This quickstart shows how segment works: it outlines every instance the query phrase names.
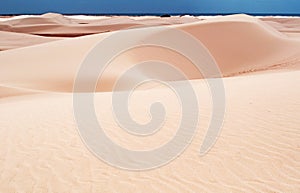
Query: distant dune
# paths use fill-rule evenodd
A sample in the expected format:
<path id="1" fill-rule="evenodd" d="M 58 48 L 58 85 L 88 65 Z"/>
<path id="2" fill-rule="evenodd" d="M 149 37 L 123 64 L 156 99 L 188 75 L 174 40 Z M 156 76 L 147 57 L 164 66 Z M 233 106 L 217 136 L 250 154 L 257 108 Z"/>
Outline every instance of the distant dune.
<path id="1" fill-rule="evenodd" d="M 28 34 L 24 33 L 20 33 L 4 31 L 0 31 L 0 40 L 1 44 L 0 46 L 0 50 L 6 50 L 24 47 L 33 45 L 40 44 L 57 40 L 61 40 L 64 38 L 58 38 L 46 37 L 35 35 Z"/>

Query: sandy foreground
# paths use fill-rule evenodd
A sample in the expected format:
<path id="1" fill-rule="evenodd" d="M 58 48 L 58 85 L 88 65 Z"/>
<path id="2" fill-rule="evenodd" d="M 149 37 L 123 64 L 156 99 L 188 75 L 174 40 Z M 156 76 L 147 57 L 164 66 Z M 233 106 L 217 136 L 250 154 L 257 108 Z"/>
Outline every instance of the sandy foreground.
<path id="1" fill-rule="evenodd" d="M 47 14 L 40 16 L 0 17 L 0 176 L 0 192 L 14 193 L 43 192 L 98 192 L 105 193 L 120 192 L 124 193 L 143 192 L 300 192 L 300 26 L 300 18 L 281 18 L 269 17 L 257 18 L 244 15 L 209 17 L 195 17 L 189 16 L 164 18 L 156 17 L 98 16 L 65 16 L 57 14 Z M 215 144 L 206 155 L 200 156 L 199 150 L 207 131 L 212 112 L 212 96 L 203 75 L 196 71 L 191 61 L 173 50 L 149 45 L 126 50 L 114 58 L 99 80 L 94 92 L 95 113 L 107 136 L 122 147 L 134 150 L 148 150 L 160 147 L 171 139 L 180 123 L 181 112 L 179 99 L 168 87 L 156 82 L 147 83 L 132 94 L 129 103 L 130 114 L 137 123 L 145 124 L 150 120 L 149 107 L 155 101 L 162 102 L 167 112 L 164 124 L 160 131 L 150 136 L 143 137 L 132 135 L 123 130 L 114 119 L 112 108 L 113 87 L 121 75 L 128 69 L 146 60 L 153 59 L 169 63 L 185 73 L 197 96 L 199 107 L 197 132 L 190 144 L 182 154 L 167 165 L 146 171 L 132 171 L 116 168 L 100 160 L 89 150 L 80 137 L 74 116 L 73 99 L 73 88 L 79 68 L 87 55 L 95 45 L 121 30 L 131 33 L 146 32 L 158 26 L 163 26 L 182 31 L 191 35 L 205 46 L 216 62 L 220 70 L 225 90 L 226 111 L 222 129 Z M 150 67 L 146 69 L 137 69 L 137 73 L 124 79 L 123 87 L 125 91 L 132 80 L 139 80 L 139 75 L 149 77 L 156 73 L 159 79 L 166 79 L 176 87 L 180 87 L 185 80 L 174 77 L 168 77 L 168 73 L 159 73 L 160 69 Z M 126 42 L 125 38 L 119 42 L 111 41 L 112 46 Z M 170 38 L 161 34 L 162 41 Z M 215 78 L 215 74 L 211 73 L 207 78 Z M 91 78 L 87 75 L 84 79 L 88 82 Z M 192 119 L 193 115 L 186 115 Z"/>

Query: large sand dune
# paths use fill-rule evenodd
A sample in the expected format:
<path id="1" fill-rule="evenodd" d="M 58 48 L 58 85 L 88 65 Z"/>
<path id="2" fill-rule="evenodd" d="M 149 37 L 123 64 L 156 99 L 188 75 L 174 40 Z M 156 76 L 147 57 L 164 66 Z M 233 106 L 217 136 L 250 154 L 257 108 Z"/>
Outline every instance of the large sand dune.
<path id="1" fill-rule="evenodd" d="M 102 17 L 91 19 L 80 18 L 72 17 L 66 17 L 62 15 L 58 14 L 48 13 L 50 14 L 45 14 L 40 17 L 32 16 L 17 18 L 2 19 L 2 22 L 0 19 L 0 31 L 9 31 L 21 33 L 26 33 L 45 36 L 55 36 L 70 37 L 86 35 L 104 32 L 114 31 L 122 29 L 144 26 L 145 25 L 149 26 L 156 25 L 165 25 L 185 23 L 190 22 L 199 21 L 199 18 L 181 17 L 175 17 L 164 19 L 150 18 L 146 17 L 142 17 L 138 19 L 135 17 L 118 16 L 112 17 Z"/>
<path id="2" fill-rule="evenodd" d="M 184 17 L 161 18 L 157 17 L 73 17 L 56 14 L 48 14 L 40 16 L 0 18 L 0 50 L 0 67 L 0 192 L 168 192 L 300 192 L 300 186 L 300 70 L 300 39 L 298 38 L 300 26 L 298 18 L 285 19 L 268 17 L 260 19 L 244 15 L 208 18 Z M 99 80 L 95 95 L 95 109 L 98 120 L 103 126 L 107 135 L 125 148 L 142 150 L 160 146 L 172 137 L 180 120 L 180 106 L 175 95 L 166 87 L 156 83 L 150 83 L 134 93 L 130 108 L 136 120 L 143 123 L 150 119 L 147 113 L 149 102 L 158 99 L 164 103 L 167 110 L 166 122 L 161 130 L 154 135 L 141 138 L 124 132 L 114 119 L 111 102 L 113 85 L 124 71 L 138 63 L 151 58 L 169 63 L 185 72 L 196 93 L 200 107 L 198 131 L 190 145 L 183 154 L 166 166 L 147 171 L 135 172 L 114 168 L 96 158 L 87 148 L 81 140 L 74 118 L 72 92 L 78 69 L 91 49 L 96 45 L 120 30 L 133 34 L 148 32 L 161 24 L 192 35 L 205 46 L 218 65 L 225 85 L 226 103 L 226 112 L 222 130 L 216 143 L 206 155 L 200 157 L 199 149 L 205 136 L 210 119 L 212 99 L 205 80 L 188 59 L 174 51 L 149 45 L 125 51 L 112 60 L 103 77 Z M 155 70 L 148 67 L 148 71 L 138 69 L 137 74 L 151 75 Z M 170 76 L 168 80 L 180 86 L 181 79 Z M 127 77 L 124 82 L 128 83 L 136 77 Z M 165 79 L 168 74 L 161 73 L 158 78 Z M 171 38 L 161 34 L 160 38 L 165 39 Z M 112 40 L 111 44 L 123 44 Z M 46 37 L 42 36 L 62 36 L 66 37 Z"/>

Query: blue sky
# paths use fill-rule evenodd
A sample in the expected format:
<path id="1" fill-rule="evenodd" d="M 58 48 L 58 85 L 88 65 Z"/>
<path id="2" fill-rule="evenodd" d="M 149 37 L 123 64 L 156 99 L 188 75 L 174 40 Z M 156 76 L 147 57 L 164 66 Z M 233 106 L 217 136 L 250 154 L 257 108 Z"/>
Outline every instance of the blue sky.
<path id="1" fill-rule="evenodd" d="M 221 14 L 230 13 L 248 13 L 271 14 L 300 14 L 300 0 L 0 0 L 0 14 L 19 14 L 32 13 L 39 14 L 47 12 L 72 13 L 101 14 L 118 13 L 122 14 L 131 13 L 195 13 L 201 14 L 217 13 Z"/>

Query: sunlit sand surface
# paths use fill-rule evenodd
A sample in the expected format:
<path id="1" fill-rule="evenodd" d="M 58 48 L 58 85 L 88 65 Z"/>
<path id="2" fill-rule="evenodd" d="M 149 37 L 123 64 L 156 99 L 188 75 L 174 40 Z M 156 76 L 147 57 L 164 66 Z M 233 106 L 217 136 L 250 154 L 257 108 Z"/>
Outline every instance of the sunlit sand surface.
<path id="1" fill-rule="evenodd" d="M 109 17 L 65 16 L 57 14 L 47 14 L 40 16 L 20 16 L 9 18 L 0 18 L 0 123 L 0 192 L 100 192 L 104 193 L 119 192 L 239 192 L 300 192 L 300 18 L 277 18 L 271 17 L 257 18 L 244 15 L 209 17 L 194 17 L 190 16 L 165 18 L 155 17 Z M 141 124 L 149 121 L 149 105 L 154 100 L 160 100 L 166 108 L 166 120 L 161 130 L 152 136 L 142 137 L 133 136 L 121 129 L 114 119 L 112 108 L 112 91 L 114 83 L 126 68 L 152 57 L 172 64 L 187 73 L 198 99 L 199 105 L 199 122 L 197 132 L 188 148 L 178 158 L 166 165 L 152 170 L 135 172 L 119 169 L 106 164 L 91 153 L 81 140 L 74 117 L 72 92 L 77 72 L 83 60 L 92 48 L 113 33 L 130 28 L 138 28 L 147 32 L 151 27 L 162 25 L 181 30 L 192 35 L 206 47 L 214 58 L 220 69 L 224 82 L 226 98 L 226 113 L 221 132 L 216 143 L 206 155 L 200 156 L 199 151 L 208 127 L 212 110 L 211 95 L 204 78 L 195 72 L 190 61 L 173 51 L 147 46 L 126 51 L 114 59 L 95 91 L 95 109 L 99 123 L 105 128 L 105 133 L 118 144 L 131 150 L 146 150 L 158 147 L 170 140 L 176 131 L 181 115 L 180 104 L 176 96 L 169 88 L 157 83 L 150 83 L 134 92 L 128 107 L 134 119 Z M 174 86 L 181 86 L 180 82 L 174 82 Z"/>

